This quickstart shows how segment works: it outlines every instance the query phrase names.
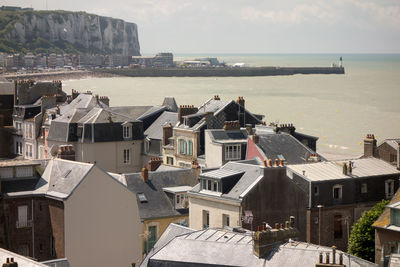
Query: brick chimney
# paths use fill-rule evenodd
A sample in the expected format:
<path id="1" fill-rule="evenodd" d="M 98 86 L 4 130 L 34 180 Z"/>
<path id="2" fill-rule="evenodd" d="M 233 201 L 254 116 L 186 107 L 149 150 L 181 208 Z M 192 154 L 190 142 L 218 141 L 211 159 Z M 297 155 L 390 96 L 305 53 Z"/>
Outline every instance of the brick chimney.
<path id="1" fill-rule="evenodd" d="M 167 124 L 169 125 L 163 126 L 163 134 L 162 145 L 164 146 L 169 144 L 169 138 L 172 137 L 173 133 L 173 128 L 171 123 Z"/>
<path id="2" fill-rule="evenodd" d="M 148 181 L 148 168 L 147 170 L 146 165 L 144 165 L 141 171 L 141 174 L 144 182 L 147 183 Z"/>
<path id="3" fill-rule="evenodd" d="M 242 107 L 245 108 L 245 101 L 243 97 L 244 96 L 239 96 L 236 102 Z"/>
<path id="4" fill-rule="evenodd" d="M 376 157 L 378 156 L 377 149 L 377 141 L 375 138 L 374 134 L 367 134 L 365 139 L 364 140 L 364 157 Z"/>
<path id="5" fill-rule="evenodd" d="M 253 142 L 256 144 L 260 143 L 259 142 L 259 136 L 255 133 L 252 137 Z"/>
<path id="6" fill-rule="evenodd" d="M 110 100 L 107 96 L 100 96 L 99 98 L 100 102 L 104 103 L 105 105 L 109 106 Z"/>
<path id="7" fill-rule="evenodd" d="M 292 123 L 288 123 L 290 124 L 281 124 L 278 126 L 276 126 L 275 130 L 277 133 L 284 132 L 289 134 L 292 135 L 294 134 L 296 129 Z"/>
<path id="8" fill-rule="evenodd" d="M 299 233 L 297 229 L 288 221 L 284 224 L 282 223 L 279 228 L 279 223 L 275 224 L 275 229 L 270 229 L 264 226 L 258 226 L 258 230 L 254 233 L 253 238 L 253 250 L 254 254 L 260 258 L 264 257 L 269 252 L 276 247 L 277 243 L 281 243 L 286 242 L 290 239 L 294 239 L 298 237 Z"/>
<path id="9" fill-rule="evenodd" d="M 198 108 L 197 108 L 192 105 L 180 105 L 178 109 L 178 119 L 180 123 L 183 123 L 183 117 L 189 115 L 196 113 L 198 110 Z"/>
<path id="10" fill-rule="evenodd" d="M 4 264 L 1 266 L 6 267 L 18 267 L 18 263 L 16 262 L 14 262 L 14 258 L 12 257 L 10 258 L 6 258 L 6 263 L 2 263 Z"/>
<path id="11" fill-rule="evenodd" d="M 163 160 L 159 157 L 153 157 L 155 158 L 150 158 L 150 160 L 148 162 L 148 170 L 151 171 L 155 171 L 163 162 Z"/>
<path id="12" fill-rule="evenodd" d="M 324 264 L 323 257 L 324 253 L 322 252 L 320 252 L 319 257 L 319 262 L 314 266 L 317 267 L 343 267 L 347 266 L 343 264 L 343 254 L 342 252 L 338 253 L 339 255 L 339 261 L 340 262 L 336 263 L 336 248 L 334 245 L 332 248 L 332 263 L 330 260 L 330 252 L 325 252 L 326 255 L 325 262 Z"/>
<path id="13" fill-rule="evenodd" d="M 212 99 L 216 100 L 220 100 L 220 99 L 219 95 L 214 95 L 214 98 Z"/>
<path id="14" fill-rule="evenodd" d="M 225 131 L 234 130 L 240 130 L 240 126 L 239 121 L 225 121 L 224 124 L 223 128 Z"/>
<path id="15" fill-rule="evenodd" d="M 72 98 L 73 99 L 74 99 L 79 96 L 79 92 L 77 90 L 73 89 L 72 90 L 71 94 Z"/>
<path id="16" fill-rule="evenodd" d="M 72 145 L 60 145 L 59 148 L 57 156 L 58 158 L 68 160 L 75 161 L 75 152 Z"/>

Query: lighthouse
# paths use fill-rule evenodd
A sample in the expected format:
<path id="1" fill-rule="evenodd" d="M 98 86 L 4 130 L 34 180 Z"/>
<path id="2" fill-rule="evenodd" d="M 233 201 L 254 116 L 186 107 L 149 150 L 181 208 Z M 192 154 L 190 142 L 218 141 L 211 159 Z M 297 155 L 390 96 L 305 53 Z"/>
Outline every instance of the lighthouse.
<path id="1" fill-rule="evenodd" d="M 342 57 L 340 57 L 340 61 L 339 66 L 340 68 L 344 67 L 342 65 Z"/>

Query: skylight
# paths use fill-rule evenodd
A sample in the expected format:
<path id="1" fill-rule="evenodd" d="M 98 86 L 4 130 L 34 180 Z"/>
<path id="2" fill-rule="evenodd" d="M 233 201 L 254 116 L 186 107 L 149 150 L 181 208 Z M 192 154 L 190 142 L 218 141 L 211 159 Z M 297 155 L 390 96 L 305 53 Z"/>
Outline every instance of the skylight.
<path id="1" fill-rule="evenodd" d="M 145 195 L 143 194 L 145 193 L 138 193 L 137 195 L 139 199 L 140 202 L 142 203 L 146 203 L 147 201 L 147 199 Z"/>

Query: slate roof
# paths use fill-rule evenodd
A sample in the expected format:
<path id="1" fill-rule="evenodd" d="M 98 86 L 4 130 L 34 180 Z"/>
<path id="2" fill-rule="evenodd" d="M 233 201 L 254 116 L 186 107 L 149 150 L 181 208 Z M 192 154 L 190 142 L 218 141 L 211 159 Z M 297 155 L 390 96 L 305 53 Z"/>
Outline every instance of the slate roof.
<path id="1" fill-rule="evenodd" d="M 154 218 L 178 216 L 183 214 L 187 214 L 188 210 L 176 210 L 166 194 L 162 189 L 166 187 L 181 186 L 194 186 L 197 182 L 196 172 L 192 169 L 180 169 L 180 170 L 148 172 L 149 181 L 144 183 L 141 173 L 124 174 L 128 189 L 137 194 L 142 192 L 148 201 L 141 203 L 138 197 L 139 214 L 142 221 L 143 220 Z"/>
<path id="2" fill-rule="evenodd" d="M 32 259 L 1 248 L 0 249 L 0 263 L 6 263 L 6 259 L 9 258 L 14 258 L 14 262 L 18 263 L 18 266 L 29 267 L 48 267 L 48 266 L 42 263 L 32 260 Z"/>
<path id="3" fill-rule="evenodd" d="M 223 166 L 219 169 L 202 174 L 200 177 L 221 176 L 220 180 L 221 179 L 225 179 L 221 175 L 226 172 L 226 177 L 234 175 L 242 175 L 238 181 L 232 188 L 229 192 L 220 195 L 221 198 L 229 199 L 239 201 L 243 198 L 247 191 L 259 181 L 264 176 L 263 167 L 259 166 L 260 165 L 247 164 L 240 162 L 229 162 Z M 200 189 L 200 185 L 196 185 L 190 192 L 196 194 L 204 194 Z"/>
<path id="4" fill-rule="evenodd" d="M 178 111 L 178 107 L 174 97 L 165 97 L 163 101 L 162 106 L 163 106 L 167 107 L 169 111 L 173 112 L 177 112 Z"/>
<path id="5" fill-rule="evenodd" d="M 93 168 L 94 164 L 85 163 L 73 161 L 64 160 L 60 159 L 54 159 L 50 160 L 42 176 L 37 183 L 34 189 L 30 191 L 24 191 L 6 194 L 7 197 L 13 197 L 29 195 L 43 195 L 62 200 L 67 199 L 75 189 L 91 170 Z"/>
<path id="6" fill-rule="evenodd" d="M 77 122 L 80 123 L 122 123 L 126 121 L 133 121 L 135 120 L 131 118 L 121 114 L 117 113 L 112 110 L 108 109 L 94 107 L 88 113 Z"/>
<path id="7" fill-rule="evenodd" d="M 148 262 L 148 267 L 171 266 L 179 262 L 181 266 L 253 266 L 278 267 L 285 266 L 295 267 L 314 266 L 318 262 L 320 253 L 329 253 L 332 259 L 332 248 L 315 245 L 303 242 L 293 241 L 275 244 L 269 253 L 260 258 L 253 253 L 252 232 L 240 233 L 225 229 L 207 229 L 178 235 L 158 250 L 160 246 L 156 243 L 157 251 L 151 256 Z M 352 267 L 368 267 L 376 266 L 375 264 L 356 257 L 343 252 L 343 260 L 347 265 L 350 261 Z M 339 262 L 339 254 L 341 251 L 337 250 L 336 257 L 336 262 Z"/>
<path id="8" fill-rule="evenodd" d="M 231 130 L 215 129 L 211 129 L 213 130 L 209 130 L 210 134 L 210 136 L 214 142 L 219 143 L 240 142 L 240 141 L 247 142 L 247 133 L 246 129 L 235 130 Z"/>
<path id="9" fill-rule="evenodd" d="M 278 134 L 272 133 L 274 134 L 265 134 L 259 136 L 259 142 L 257 145 L 263 152 L 268 159 L 275 160 L 280 154 L 284 157 L 287 164 L 301 164 L 307 162 L 307 156 L 315 152 L 297 140 L 296 138 L 289 134 L 283 133 Z M 320 156 L 318 157 L 322 160 L 326 160 Z"/>
<path id="10" fill-rule="evenodd" d="M 380 145 L 384 143 L 386 143 L 392 147 L 393 147 L 396 151 L 400 144 L 400 138 L 395 138 L 397 139 L 386 139 L 383 141 L 382 142 Z"/>
<path id="11" fill-rule="evenodd" d="M 348 179 L 362 177 L 369 177 L 374 176 L 387 175 L 400 174 L 400 172 L 392 165 L 382 160 L 375 158 L 365 158 L 352 160 L 353 164 L 352 175 L 347 175 L 343 174 L 343 164 L 346 163 L 348 164 L 348 161 L 330 161 L 306 164 L 292 165 L 287 165 L 287 170 L 293 172 L 307 180 L 315 181 L 319 181 L 341 179 Z M 303 171 L 305 171 L 305 175 L 303 177 Z"/>
<path id="12" fill-rule="evenodd" d="M 168 225 L 168 226 L 157 241 L 156 243 L 143 261 L 140 266 L 142 267 L 146 267 L 148 263 L 149 258 L 151 257 L 157 252 L 170 242 L 173 239 L 178 236 L 189 233 L 193 232 L 196 230 L 190 228 L 179 225 L 172 223 Z"/>
<path id="13" fill-rule="evenodd" d="M 144 116 L 150 112 L 155 111 L 152 109 L 159 109 L 164 107 L 143 106 L 118 106 L 116 107 L 110 107 L 110 110 L 116 113 L 123 115 L 132 119 L 140 119 L 138 118 Z"/>
<path id="14" fill-rule="evenodd" d="M 394 195 L 389 203 L 385 208 L 383 212 L 378 219 L 374 222 L 372 226 L 375 227 L 385 229 L 389 229 L 390 225 L 390 208 L 388 207 L 389 205 L 400 204 L 400 190 L 397 190 L 396 194 Z"/>
<path id="15" fill-rule="evenodd" d="M 151 139 L 162 140 L 163 136 L 163 126 L 168 125 L 170 122 L 173 126 L 177 123 L 178 119 L 178 114 L 174 112 L 164 111 L 150 126 L 144 133 L 147 137 Z"/>
<path id="16" fill-rule="evenodd" d="M 33 177 L 35 178 L 25 179 L 22 180 L 20 179 L 13 181 L 14 180 L 2 181 L 1 184 L 1 191 L 3 194 L 17 192 L 26 191 L 30 191 L 34 190 L 40 178 L 41 177 Z"/>

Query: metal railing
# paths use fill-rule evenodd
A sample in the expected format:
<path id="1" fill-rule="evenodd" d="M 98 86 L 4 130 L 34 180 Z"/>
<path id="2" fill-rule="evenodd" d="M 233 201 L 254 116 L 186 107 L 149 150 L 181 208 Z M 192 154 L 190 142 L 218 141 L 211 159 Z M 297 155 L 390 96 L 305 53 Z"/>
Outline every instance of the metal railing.
<path id="1" fill-rule="evenodd" d="M 24 221 L 16 221 L 16 228 L 23 228 L 32 227 L 32 220 L 28 220 Z"/>

